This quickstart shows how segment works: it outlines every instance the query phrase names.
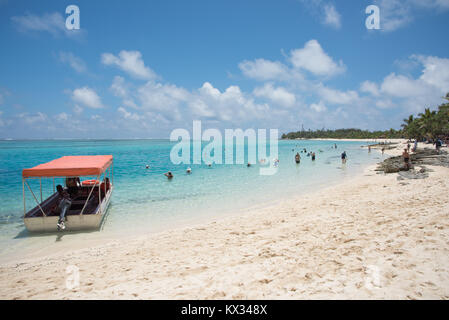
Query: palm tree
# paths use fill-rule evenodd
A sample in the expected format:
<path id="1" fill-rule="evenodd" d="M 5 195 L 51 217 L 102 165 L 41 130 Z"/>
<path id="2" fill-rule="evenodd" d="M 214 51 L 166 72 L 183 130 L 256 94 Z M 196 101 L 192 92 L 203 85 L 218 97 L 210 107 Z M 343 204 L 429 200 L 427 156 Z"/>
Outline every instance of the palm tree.
<path id="1" fill-rule="evenodd" d="M 419 121 L 420 123 L 419 127 L 421 130 L 423 135 L 427 137 L 428 138 L 433 138 L 434 134 L 435 134 L 434 130 L 435 120 L 436 111 L 430 111 L 430 108 L 425 108 L 424 113 L 420 113 L 418 116 L 420 117 Z"/>
<path id="2" fill-rule="evenodd" d="M 411 114 L 408 119 L 403 119 L 404 123 L 400 125 L 402 126 L 401 127 L 405 128 L 403 129 L 406 130 L 407 130 L 407 128 L 412 122 L 413 124 L 414 118 L 413 114 L 412 116 Z"/>

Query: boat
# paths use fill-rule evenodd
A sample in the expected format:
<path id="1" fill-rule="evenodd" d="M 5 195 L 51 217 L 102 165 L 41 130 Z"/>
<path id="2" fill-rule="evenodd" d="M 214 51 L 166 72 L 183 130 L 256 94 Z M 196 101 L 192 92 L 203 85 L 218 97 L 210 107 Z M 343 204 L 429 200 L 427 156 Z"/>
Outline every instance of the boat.
<path id="1" fill-rule="evenodd" d="M 58 231 L 59 214 L 57 209 L 59 198 L 54 179 L 63 178 L 65 182 L 63 187 L 70 195 L 72 201 L 65 218 L 65 231 L 71 231 L 100 229 L 108 210 L 114 186 L 113 181 L 113 155 L 93 155 L 89 156 L 65 156 L 22 171 L 24 214 L 24 224 L 29 232 L 53 232 Z M 46 199 L 42 200 L 42 179 L 53 179 L 53 194 Z M 40 203 L 28 182 L 31 179 L 40 179 Z M 30 192 L 37 205 L 27 212 L 26 191 Z"/>

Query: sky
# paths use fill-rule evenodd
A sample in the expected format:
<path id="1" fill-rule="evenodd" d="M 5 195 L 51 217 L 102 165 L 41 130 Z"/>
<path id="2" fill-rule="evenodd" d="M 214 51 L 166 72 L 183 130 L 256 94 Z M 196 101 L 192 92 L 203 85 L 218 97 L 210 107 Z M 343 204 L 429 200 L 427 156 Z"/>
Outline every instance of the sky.
<path id="1" fill-rule="evenodd" d="M 0 139 L 92 138 L 168 138 L 173 129 L 182 128 L 191 130 L 193 120 L 202 120 L 202 128 L 233 129 L 278 129 L 280 134 L 301 129 L 320 129 L 357 128 L 373 130 L 399 129 L 403 119 L 428 107 L 434 109 L 445 101 L 441 98 L 449 91 L 449 43 L 446 38 L 449 27 L 449 0 L 276 0 L 211 0 L 46 1 L 0 0 Z M 69 30 L 66 26 L 66 8 L 69 4 L 79 6 L 80 30 Z M 380 15 L 380 29 L 367 29 L 365 22 L 369 15 L 365 9 L 371 5 L 377 5 Z"/>

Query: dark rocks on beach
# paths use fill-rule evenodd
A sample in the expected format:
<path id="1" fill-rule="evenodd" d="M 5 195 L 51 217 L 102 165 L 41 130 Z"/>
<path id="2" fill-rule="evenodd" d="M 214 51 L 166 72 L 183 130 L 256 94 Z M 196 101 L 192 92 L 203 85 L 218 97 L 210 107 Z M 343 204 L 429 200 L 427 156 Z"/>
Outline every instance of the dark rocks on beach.
<path id="1" fill-rule="evenodd" d="M 419 149 L 415 153 L 410 154 L 410 169 L 413 169 L 415 165 L 422 166 L 424 165 L 441 166 L 449 168 L 449 157 L 448 152 L 442 151 L 438 154 L 437 150 L 429 149 Z M 380 163 L 376 171 L 387 173 L 399 173 L 405 178 L 411 178 L 411 175 L 415 177 L 412 179 L 422 179 L 428 176 L 422 177 L 427 174 L 426 171 L 431 171 L 423 167 L 418 173 L 412 170 L 413 174 L 409 175 L 402 175 L 403 171 L 408 171 L 404 163 L 402 156 L 395 156 L 387 159 Z"/>

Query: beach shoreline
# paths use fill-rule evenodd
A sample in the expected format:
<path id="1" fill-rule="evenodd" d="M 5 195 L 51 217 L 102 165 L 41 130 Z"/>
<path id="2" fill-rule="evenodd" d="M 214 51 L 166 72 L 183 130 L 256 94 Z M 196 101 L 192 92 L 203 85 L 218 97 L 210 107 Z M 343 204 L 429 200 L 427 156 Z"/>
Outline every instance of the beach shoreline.
<path id="1" fill-rule="evenodd" d="M 449 299 L 449 226 L 447 222 L 449 212 L 444 198 L 436 196 L 448 191 L 449 169 L 440 167 L 428 167 L 433 170 L 425 180 L 397 180 L 397 174 L 375 174 L 375 166 L 370 166 L 362 174 L 347 179 L 343 183 L 285 200 L 270 206 L 248 209 L 243 214 L 223 217 L 214 221 L 127 239 L 111 240 L 104 244 L 43 257 L 0 264 L 0 299 L 270 299 L 377 299 L 381 298 L 404 299 Z M 80 279 L 79 287 L 68 289 L 66 267 L 78 267 Z M 403 147 L 402 140 L 395 150 L 385 150 L 394 156 Z"/>

